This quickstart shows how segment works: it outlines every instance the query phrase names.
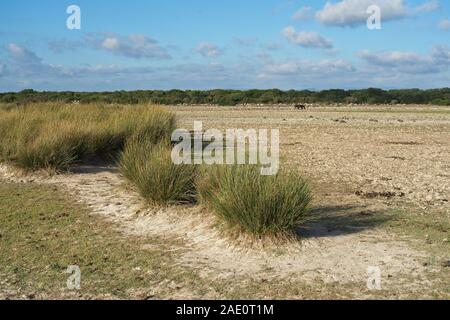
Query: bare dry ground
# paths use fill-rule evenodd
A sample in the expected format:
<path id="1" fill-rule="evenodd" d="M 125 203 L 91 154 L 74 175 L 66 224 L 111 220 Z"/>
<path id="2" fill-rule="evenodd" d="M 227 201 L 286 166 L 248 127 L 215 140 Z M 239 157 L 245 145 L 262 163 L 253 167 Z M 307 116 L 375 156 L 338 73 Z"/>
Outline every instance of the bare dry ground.
<path id="1" fill-rule="evenodd" d="M 227 298 L 231 297 L 272 298 L 450 298 L 450 269 L 444 265 L 450 258 L 450 203 L 449 169 L 450 165 L 450 109 L 439 107 L 317 107 L 302 112 L 286 107 L 222 107 L 184 106 L 169 108 L 177 113 L 180 128 L 193 129 L 193 121 L 203 120 L 205 128 L 280 128 L 282 165 L 296 168 L 312 181 L 315 198 L 311 221 L 298 230 L 303 240 L 282 245 L 239 238 L 232 239 L 221 232 L 221 227 L 212 214 L 197 206 L 179 206 L 167 208 L 148 208 L 134 191 L 129 188 L 116 170 L 110 167 L 75 167 L 72 173 L 48 177 L 39 174 L 22 176 L 6 166 L 0 166 L 0 173 L 6 181 L 53 184 L 66 191 L 95 214 L 113 222 L 117 229 L 129 236 L 158 236 L 173 244 L 174 264 L 190 270 L 212 286 L 203 288 L 201 295 L 195 288 L 183 286 L 174 290 L 167 289 L 158 296 L 165 298 Z M 380 267 L 382 274 L 382 291 L 367 289 L 367 267 Z"/>

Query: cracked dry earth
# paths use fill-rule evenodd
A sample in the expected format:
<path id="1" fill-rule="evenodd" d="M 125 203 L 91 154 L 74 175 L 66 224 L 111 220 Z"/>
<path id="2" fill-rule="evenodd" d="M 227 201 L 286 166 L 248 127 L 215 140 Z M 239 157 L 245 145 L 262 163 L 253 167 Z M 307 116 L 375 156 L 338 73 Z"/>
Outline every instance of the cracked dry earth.
<path id="1" fill-rule="evenodd" d="M 1 166 L 0 174 L 9 181 L 54 184 L 65 190 L 78 201 L 88 206 L 93 213 L 111 221 L 124 233 L 135 235 L 154 235 L 178 240 L 182 245 L 172 249 L 178 252 L 176 264 L 192 269 L 206 279 L 232 281 L 236 278 L 257 279 L 276 279 L 280 283 L 298 281 L 314 287 L 323 284 L 353 285 L 358 288 L 354 296 L 361 298 L 372 296 L 366 289 L 367 268 L 373 266 L 381 268 L 384 289 L 396 292 L 395 298 L 409 297 L 412 292 L 427 298 L 427 289 L 434 287 L 433 275 L 440 270 L 424 265 L 430 255 L 413 244 L 415 239 L 391 233 L 376 226 L 356 225 L 346 218 L 356 216 L 375 215 L 398 205 L 398 201 L 406 201 L 418 206 L 442 210 L 442 214 L 448 214 L 448 179 L 450 114 L 395 114 L 379 112 L 359 113 L 337 112 L 331 109 L 295 113 L 288 109 L 249 109 L 194 107 L 173 107 L 184 128 L 192 128 L 192 120 L 203 120 L 207 127 L 223 128 L 228 127 L 247 128 L 257 123 L 257 127 L 279 127 L 281 131 L 281 148 L 284 165 L 297 167 L 310 178 L 314 178 L 315 202 L 313 213 L 323 218 L 312 221 L 298 232 L 303 235 L 303 240 L 279 247 L 275 245 L 256 243 L 249 246 L 245 239 L 231 240 L 221 234 L 213 215 L 199 206 L 180 206 L 165 208 L 148 208 L 134 191 L 124 187 L 124 180 L 114 167 L 74 167 L 71 173 L 45 177 L 38 175 L 19 176 L 6 166 Z M 392 192 L 387 198 L 383 196 L 386 191 Z M 335 122 L 345 115 L 346 120 Z M 403 160 L 389 158 L 401 156 Z M 434 127 L 436 120 L 440 126 Z"/>

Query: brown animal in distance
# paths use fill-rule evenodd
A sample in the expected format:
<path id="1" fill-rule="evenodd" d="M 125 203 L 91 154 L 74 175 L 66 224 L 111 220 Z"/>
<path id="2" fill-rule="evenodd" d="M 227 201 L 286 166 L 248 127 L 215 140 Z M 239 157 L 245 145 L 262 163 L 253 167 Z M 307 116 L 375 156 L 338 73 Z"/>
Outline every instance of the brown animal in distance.
<path id="1" fill-rule="evenodd" d="M 305 110 L 307 109 L 306 105 L 301 104 L 297 104 L 296 106 L 295 104 L 295 109 L 298 110 Z"/>

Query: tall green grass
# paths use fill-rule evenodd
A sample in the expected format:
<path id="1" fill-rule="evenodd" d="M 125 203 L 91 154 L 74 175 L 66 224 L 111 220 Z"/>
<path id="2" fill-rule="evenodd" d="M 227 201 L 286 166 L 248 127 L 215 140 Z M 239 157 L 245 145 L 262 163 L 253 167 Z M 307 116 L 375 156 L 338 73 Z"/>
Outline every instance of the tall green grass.
<path id="1" fill-rule="evenodd" d="M 149 106 L 115 106 L 94 104 L 84 105 L 35 104 L 27 106 L 0 108 L 0 160 L 11 162 L 23 168 L 32 170 L 43 169 L 51 169 L 62 170 L 77 162 L 82 162 L 94 158 L 109 160 L 116 158 L 123 149 L 127 141 L 132 138 L 153 143 L 157 143 L 162 140 L 169 141 L 171 134 L 175 128 L 175 116 L 171 113 L 157 107 Z"/>
<path id="2" fill-rule="evenodd" d="M 309 187 L 306 181 L 296 173 L 282 173 L 272 176 L 261 176 L 260 167 L 255 165 L 234 165 L 232 166 L 213 166 L 205 169 L 197 184 L 197 188 L 202 202 L 213 211 L 227 222 L 230 227 L 236 227 L 252 235 L 257 236 L 291 234 L 297 225 L 305 221 L 312 197 Z"/>
<path id="3" fill-rule="evenodd" d="M 136 138 L 128 142 L 122 155 L 120 161 L 120 167 L 122 174 L 136 186 L 143 197 L 152 203 L 162 205 L 176 203 L 184 203 L 195 202 L 196 198 L 195 182 L 197 177 L 197 167 L 193 165 L 183 164 L 177 165 L 172 162 L 171 155 L 171 145 L 165 142 L 161 142 L 156 145 Z"/>

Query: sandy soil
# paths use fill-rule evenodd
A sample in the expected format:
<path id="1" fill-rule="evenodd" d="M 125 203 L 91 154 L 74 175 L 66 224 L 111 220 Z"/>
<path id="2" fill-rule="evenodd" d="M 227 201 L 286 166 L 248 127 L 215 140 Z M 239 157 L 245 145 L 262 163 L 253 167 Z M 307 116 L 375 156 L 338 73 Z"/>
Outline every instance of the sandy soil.
<path id="1" fill-rule="evenodd" d="M 297 111 L 289 107 L 262 107 L 245 109 L 222 107 L 173 107 L 179 118 L 181 127 L 192 129 L 194 120 L 202 120 L 205 128 L 280 128 L 282 166 L 294 166 L 318 182 L 342 184 L 350 187 L 352 192 L 368 197 L 379 198 L 377 194 L 391 194 L 390 198 L 403 198 L 424 208 L 442 208 L 450 215 L 450 108 L 422 106 L 388 107 L 383 106 L 337 107 L 317 107 L 304 111 Z"/>
<path id="2" fill-rule="evenodd" d="M 74 169 L 74 173 L 47 177 L 36 175 L 20 176 L 7 167 L 1 165 L 0 174 L 10 181 L 28 183 L 48 183 L 58 185 L 91 209 L 93 214 L 98 214 L 115 223 L 118 229 L 128 234 L 139 235 L 155 235 L 172 239 L 182 240 L 185 246 L 172 248 L 180 251 L 178 263 L 193 268 L 206 277 L 224 279 L 243 275 L 253 278 L 298 279 L 313 283 L 364 283 L 367 278 L 367 267 L 372 266 L 380 267 L 391 285 L 396 285 L 396 279 L 400 280 L 402 274 L 422 278 L 422 273 L 435 271 L 422 266 L 427 257 L 426 253 L 415 250 L 409 246 L 408 241 L 379 230 L 373 230 L 362 228 L 335 227 L 331 231 L 326 223 L 311 223 L 305 230 L 301 230 L 305 237 L 303 241 L 278 248 L 269 244 L 264 247 L 257 243 L 252 248 L 243 240 L 232 241 L 222 236 L 215 225 L 213 216 L 199 207 L 146 208 L 136 193 L 124 187 L 122 178 L 113 168 L 103 167 L 81 167 Z M 413 284 L 419 288 L 423 283 L 419 281 Z"/>

